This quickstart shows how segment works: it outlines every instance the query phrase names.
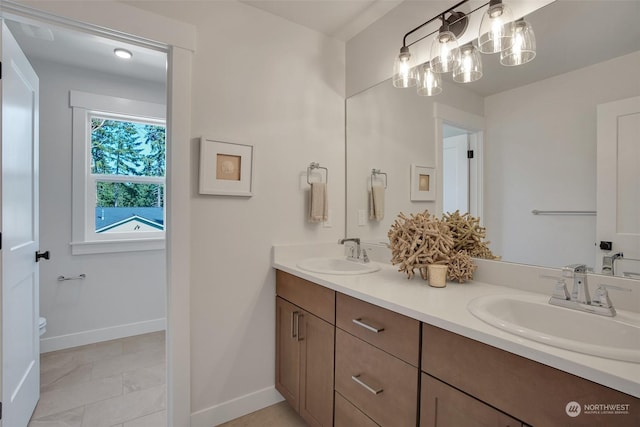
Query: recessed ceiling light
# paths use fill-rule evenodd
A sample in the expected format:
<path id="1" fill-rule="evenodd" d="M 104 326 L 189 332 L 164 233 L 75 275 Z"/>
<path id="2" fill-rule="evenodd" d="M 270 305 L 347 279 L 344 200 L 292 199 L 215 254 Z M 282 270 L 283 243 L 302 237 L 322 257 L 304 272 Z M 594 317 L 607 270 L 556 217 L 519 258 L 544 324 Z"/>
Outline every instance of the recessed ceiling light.
<path id="1" fill-rule="evenodd" d="M 133 55 L 131 52 L 125 49 L 120 48 L 116 48 L 115 50 L 114 48 L 114 54 L 118 57 L 124 59 L 131 59 Z"/>

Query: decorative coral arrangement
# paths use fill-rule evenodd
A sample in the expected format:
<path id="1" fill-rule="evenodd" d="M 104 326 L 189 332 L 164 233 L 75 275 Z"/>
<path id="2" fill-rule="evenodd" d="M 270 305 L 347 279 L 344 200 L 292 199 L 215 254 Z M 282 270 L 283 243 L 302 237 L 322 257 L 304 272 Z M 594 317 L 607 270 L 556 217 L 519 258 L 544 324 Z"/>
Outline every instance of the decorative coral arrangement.
<path id="1" fill-rule="evenodd" d="M 443 214 L 443 220 L 449 227 L 454 240 L 454 245 L 453 249 L 455 252 L 462 251 L 467 251 L 471 257 L 490 259 L 500 259 L 500 257 L 494 255 L 488 247 L 489 242 L 484 240 L 486 236 L 486 228 L 480 226 L 480 219 L 472 216 L 468 213 L 462 214 L 457 210 L 455 212 Z"/>
<path id="2" fill-rule="evenodd" d="M 410 280 L 414 275 L 414 269 L 418 269 L 423 279 L 427 280 L 427 265 L 432 264 L 447 264 L 450 252 L 454 245 L 454 241 L 448 226 L 426 210 L 424 213 L 412 214 L 408 217 L 401 212 L 388 233 L 392 255 L 391 263 L 394 265 L 399 264 L 399 271 L 406 273 Z"/>
<path id="3" fill-rule="evenodd" d="M 448 264 L 447 275 L 447 280 L 456 280 L 460 283 L 462 283 L 473 278 L 473 274 L 477 267 L 473 262 L 472 258 L 467 251 L 460 251 L 451 256 Z"/>
<path id="4" fill-rule="evenodd" d="M 426 210 L 422 213 L 406 215 L 401 213 L 392 225 L 388 233 L 392 255 L 391 263 L 399 266 L 399 271 L 407 274 L 408 280 L 414 277 L 416 268 L 423 279 L 427 280 L 427 265 L 432 264 L 443 264 L 448 266 L 447 278 L 461 283 L 472 279 L 473 273 L 477 267 L 473 262 L 472 257 L 491 259 L 499 259 L 488 247 L 489 242 L 485 241 L 486 229 L 479 225 L 480 220 L 467 213 L 461 215 L 459 211 L 445 214 L 440 220 Z"/>

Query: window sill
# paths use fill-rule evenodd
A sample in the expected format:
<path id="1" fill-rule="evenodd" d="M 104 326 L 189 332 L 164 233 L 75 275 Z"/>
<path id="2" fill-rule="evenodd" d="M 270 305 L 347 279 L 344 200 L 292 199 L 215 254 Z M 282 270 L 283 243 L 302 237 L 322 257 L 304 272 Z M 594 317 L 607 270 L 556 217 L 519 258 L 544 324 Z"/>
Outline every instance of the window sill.
<path id="1" fill-rule="evenodd" d="M 165 238 L 155 238 L 153 239 L 118 240 L 97 241 L 71 242 L 72 255 L 98 254 L 105 253 L 130 252 L 157 250 L 165 250 Z"/>

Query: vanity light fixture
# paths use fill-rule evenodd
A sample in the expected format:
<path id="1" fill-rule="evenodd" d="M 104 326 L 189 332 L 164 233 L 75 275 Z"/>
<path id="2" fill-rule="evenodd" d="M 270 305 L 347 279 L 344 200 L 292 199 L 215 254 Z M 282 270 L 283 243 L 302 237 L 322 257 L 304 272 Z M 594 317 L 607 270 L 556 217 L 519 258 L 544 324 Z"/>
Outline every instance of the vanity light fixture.
<path id="1" fill-rule="evenodd" d="M 398 56 L 394 62 L 393 81 L 393 85 L 398 88 L 408 88 L 416 85 L 415 64 L 408 47 L 403 45 Z"/>
<path id="2" fill-rule="evenodd" d="M 439 30 L 437 36 L 433 39 L 431 47 L 431 66 L 434 72 L 439 73 L 444 73 L 452 71 L 455 69 L 460 61 L 460 52 L 456 34 L 451 29 L 450 23 L 463 23 L 458 27 L 458 35 L 464 34 L 468 21 L 463 12 L 452 12 L 450 18 L 445 18 L 444 13 L 440 18 L 442 21 L 442 25 Z"/>
<path id="3" fill-rule="evenodd" d="M 503 0 L 490 0 L 489 7 L 482 17 L 479 32 L 478 40 L 479 50 L 483 53 L 491 54 L 500 52 L 509 48 L 513 45 L 515 28 L 513 16 L 509 7 L 501 2 Z"/>
<path id="4" fill-rule="evenodd" d="M 535 58 L 536 54 L 536 44 L 535 35 L 530 24 L 522 18 L 515 21 L 514 43 L 510 48 L 501 52 L 500 57 L 501 64 L 507 66 L 515 66 L 527 63 Z"/>
<path id="5" fill-rule="evenodd" d="M 480 53 L 494 53 L 501 52 L 500 60 L 503 65 L 510 66 L 520 65 L 530 61 L 535 57 L 535 38 L 531 26 L 522 18 L 514 23 L 510 8 L 500 0 L 491 0 L 477 7 L 466 14 L 455 10 L 470 0 L 463 0 L 418 26 L 404 35 L 400 54 L 395 58 L 392 82 L 395 87 L 402 88 L 417 86 L 417 93 L 422 96 L 432 96 L 442 92 L 441 73 L 452 72 L 453 80 L 460 83 L 467 83 L 479 80 L 483 75 L 482 59 Z M 483 10 L 478 40 L 459 47 L 458 41 L 467 28 L 471 15 L 478 10 Z M 415 56 L 410 53 L 409 47 L 435 34 L 431 46 L 429 61 L 421 64 L 414 64 Z M 439 29 L 419 38 L 411 43 L 407 43 L 407 37 L 431 23 L 438 20 L 442 21 Z"/>
<path id="6" fill-rule="evenodd" d="M 133 56 L 132 52 L 131 52 L 128 50 L 121 48 L 117 48 L 115 49 L 114 50 L 114 54 L 118 57 L 122 59 L 131 59 Z"/>
<path id="7" fill-rule="evenodd" d="M 417 67 L 417 94 L 421 96 L 434 96 L 442 92 L 442 83 L 440 74 L 433 71 L 429 61 Z"/>
<path id="8" fill-rule="evenodd" d="M 483 76 L 481 55 L 473 44 L 473 42 L 469 42 L 460 48 L 460 59 L 456 67 L 453 71 L 453 80 L 460 83 L 467 83 L 479 80 Z"/>

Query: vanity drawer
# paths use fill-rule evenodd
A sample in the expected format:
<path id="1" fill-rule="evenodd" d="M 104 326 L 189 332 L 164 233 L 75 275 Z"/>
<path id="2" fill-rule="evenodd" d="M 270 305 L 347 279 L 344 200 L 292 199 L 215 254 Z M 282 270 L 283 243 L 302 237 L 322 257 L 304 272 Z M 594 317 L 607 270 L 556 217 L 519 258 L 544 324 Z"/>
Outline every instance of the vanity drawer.
<path id="1" fill-rule="evenodd" d="M 379 427 L 377 424 L 347 400 L 343 397 L 339 393 L 335 392 L 335 412 L 334 427 Z"/>
<path id="2" fill-rule="evenodd" d="M 340 328 L 383 350 L 396 356 L 410 364 L 417 367 L 419 362 L 420 332 L 420 322 L 416 320 L 343 294 L 337 293 L 336 300 L 336 325 Z"/>
<path id="3" fill-rule="evenodd" d="M 335 389 L 358 408 L 382 427 L 390 426 L 392 427 L 415 426 L 417 421 L 418 383 L 418 369 L 403 361 L 337 328 L 336 333 Z"/>
<path id="4" fill-rule="evenodd" d="M 330 289 L 290 274 L 280 270 L 276 270 L 276 294 L 286 300 L 334 325 L 335 323 L 335 296 L 336 292 Z"/>
<path id="5" fill-rule="evenodd" d="M 428 324 L 423 324 L 423 347 L 422 370 L 436 378 L 480 400 L 533 426 L 549 426 L 578 427 L 597 426 L 636 427 L 640 425 L 640 399 L 634 397 L 562 371 Z M 572 401 L 583 403 L 612 403 L 628 405 L 629 415 L 601 414 L 584 414 L 574 418 L 567 416 L 566 407 Z"/>

